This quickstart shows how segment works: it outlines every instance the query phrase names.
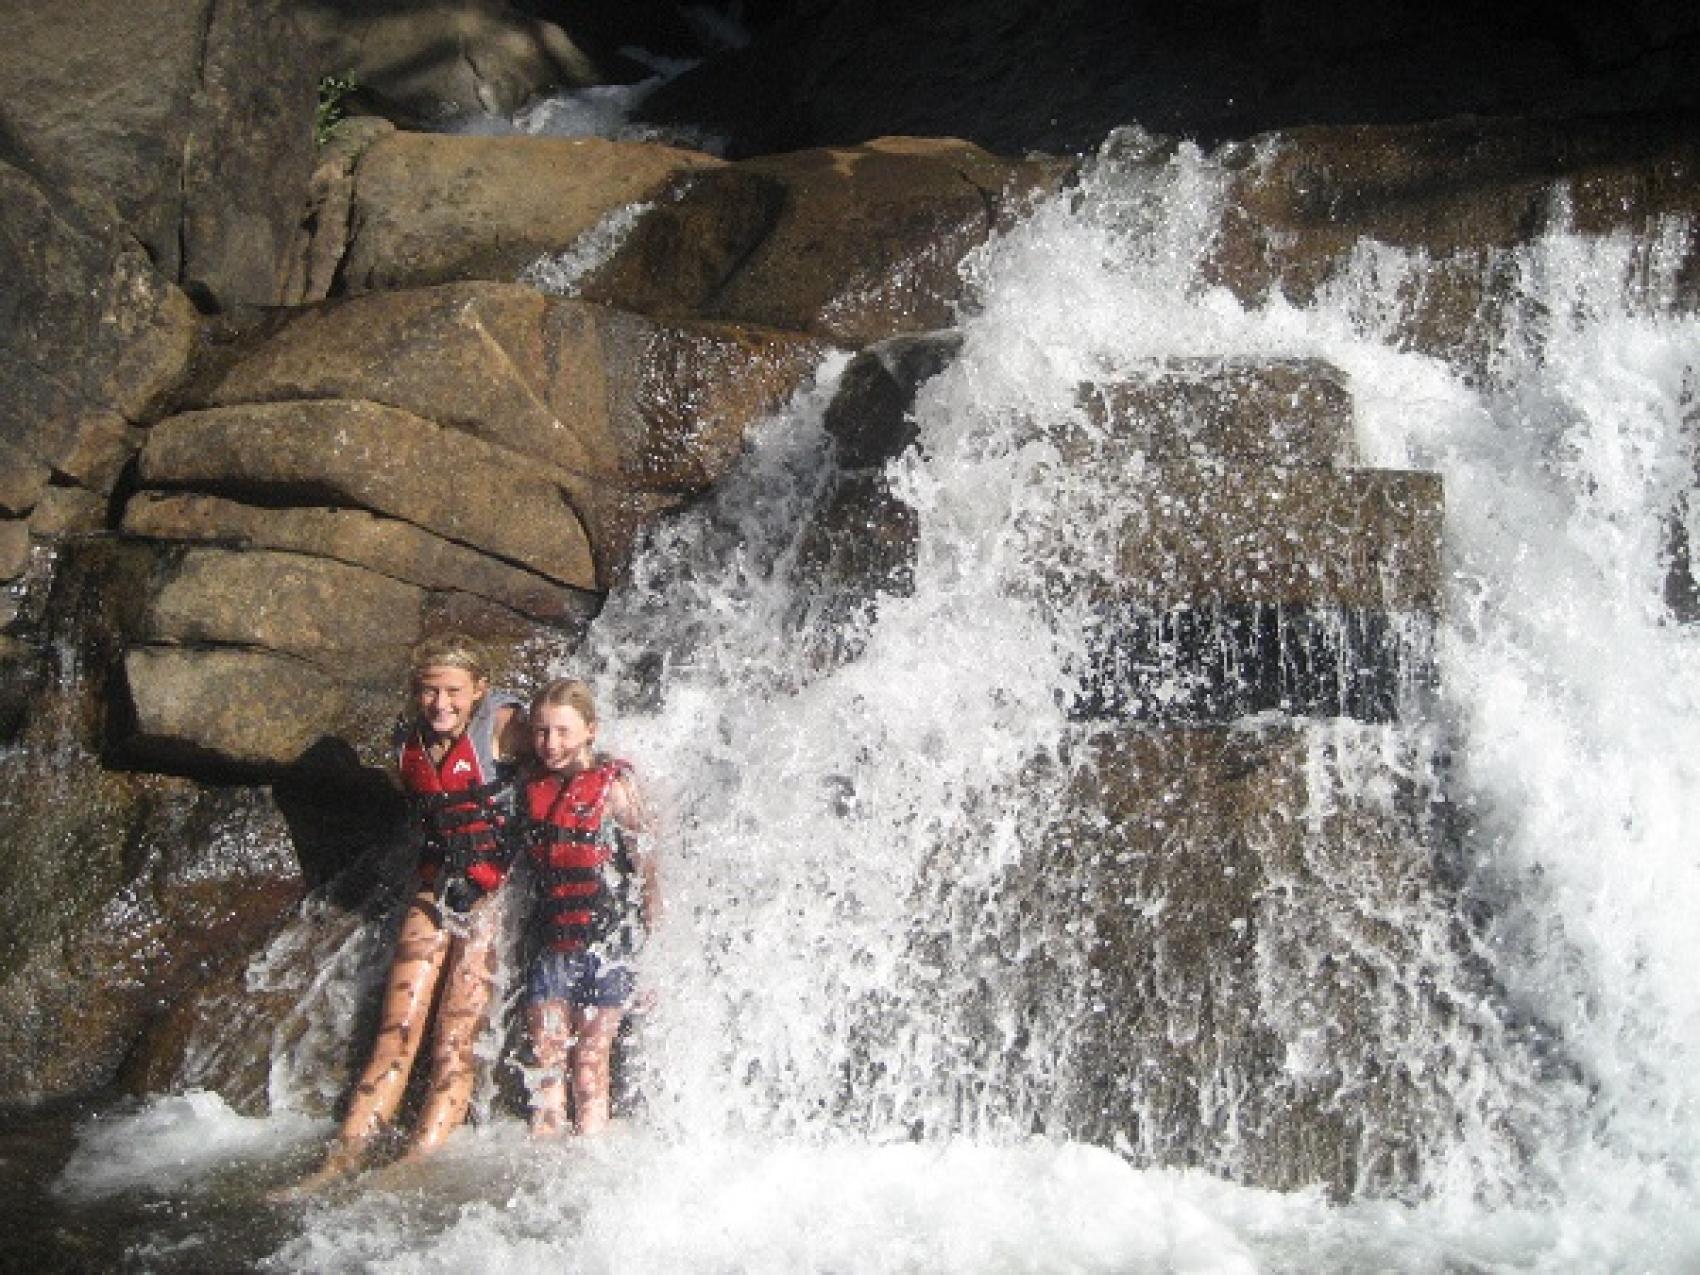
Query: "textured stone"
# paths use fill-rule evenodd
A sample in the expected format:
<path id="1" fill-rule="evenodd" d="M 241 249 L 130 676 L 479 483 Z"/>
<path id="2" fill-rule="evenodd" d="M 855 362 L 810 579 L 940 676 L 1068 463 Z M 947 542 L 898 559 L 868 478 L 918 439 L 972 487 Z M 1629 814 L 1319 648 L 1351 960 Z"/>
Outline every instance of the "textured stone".
<path id="1" fill-rule="evenodd" d="M 198 321 L 185 295 L 160 277 L 143 251 L 125 236 L 109 208 L 66 199 L 21 171 L 0 163 L 0 277 L 6 280 L 7 301 L 0 318 L 0 442 L 34 462 L 11 480 L 32 489 L 38 464 L 56 468 L 76 452 L 89 422 L 116 416 L 135 422 L 150 415 L 187 369 Z M 28 490 L 9 496 L 12 501 L 28 500 Z"/>
<path id="2" fill-rule="evenodd" d="M 597 481 L 572 487 L 581 511 L 597 517 L 604 485 L 682 494 L 700 492 L 718 478 L 741 448 L 745 430 L 801 386 L 827 348 L 806 336 L 722 323 L 652 320 L 581 302 L 549 299 L 518 285 L 470 283 L 356 298 L 320 306 L 294 318 L 210 388 L 206 401 L 215 405 L 323 398 L 364 399 L 396 407 L 541 461 L 556 470 Z"/>
<path id="3" fill-rule="evenodd" d="M 463 591 L 545 623 L 577 627 L 588 621 L 597 604 L 596 595 L 568 587 L 425 531 L 413 524 L 351 508 L 305 507 L 267 508 L 194 493 L 139 492 L 127 503 L 121 528 L 127 535 L 151 539 L 223 544 L 235 547 L 291 551 L 340 561 L 436 591 Z"/>
<path id="4" fill-rule="evenodd" d="M 655 198 L 677 174 L 722 164 L 710 155 L 663 146 L 589 138 L 469 136 L 396 132 L 378 138 L 361 153 L 354 175 L 351 238 L 342 268 L 342 284 L 348 291 L 391 290 L 471 279 L 510 281 L 540 256 L 568 248 L 611 213 Z"/>
<path id="5" fill-rule="evenodd" d="M 353 702 L 341 681 L 298 659 L 266 652 L 221 648 L 198 650 L 143 646 L 129 651 L 122 662 L 133 725 L 121 742 L 126 757 L 172 769 L 258 773 L 279 771 L 300 761 L 318 741 L 346 730 Z"/>
<path id="6" fill-rule="evenodd" d="M 139 465 L 141 482 L 153 487 L 189 487 L 235 497 L 264 494 L 274 501 L 363 508 L 413 523 L 437 535 L 521 565 L 562 584 L 590 591 L 598 586 L 586 531 L 559 483 L 500 448 L 396 410 L 366 402 L 314 400 L 214 409 L 171 417 L 153 428 Z"/>
<path id="7" fill-rule="evenodd" d="M 387 685 L 400 683 L 405 678 L 407 649 L 420 636 L 423 590 L 359 567 L 303 554 L 197 547 L 179 554 L 162 574 L 143 621 L 142 641 L 193 646 L 232 645 L 289 655 L 332 674 Z"/>
<path id="8" fill-rule="evenodd" d="M 1071 169 L 1059 161 L 1005 162 L 968 143 L 946 139 L 884 138 L 854 147 L 798 152 L 745 161 L 740 168 L 783 184 L 787 201 L 776 225 L 708 302 L 704 315 L 815 333 L 853 348 L 897 334 L 931 331 L 948 325 L 964 288 L 958 268 L 969 251 L 1012 222 L 1033 196 L 1058 188 Z"/>
<path id="9" fill-rule="evenodd" d="M 777 223 L 786 205 L 787 186 L 776 178 L 735 166 L 695 169 L 677 176 L 645 209 L 604 260 L 592 262 L 571 284 L 570 295 L 640 313 L 667 316 L 692 315 L 706 310 L 719 290 Z"/>
<path id="10" fill-rule="evenodd" d="M 0 519 L 0 581 L 11 581 L 22 575 L 28 566 L 30 550 L 30 534 L 27 522 L 21 519 Z"/>
<path id="11" fill-rule="evenodd" d="M 1341 471 L 1226 468 L 1218 464 L 1154 464 L 1128 482 L 1123 494 L 1128 510 L 1120 525 L 1115 579 L 1108 587 L 1116 597 L 1156 607 L 1188 602 L 1267 603 L 1435 611 L 1441 600 L 1442 485 L 1438 475 L 1390 471 Z"/>
<path id="12" fill-rule="evenodd" d="M 292 237 L 312 156 L 313 72 L 283 0 L 228 5 L 210 0 L 143 0 L 117 7 L 94 0 L 69 0 L 50 6 L 26 6 L 8 15 L 7 38 L 0 50 L 0 129 L 12 140 L 19 163 L 58 189 L 98 191 L 111 201 L 161 272 L 209 301 L 267 303 L 277 300 L 280 266 Z"/>
<path id="13" fill-rule="evenodd" d="M 39 499 L 49 479 L 51 471 L 47 465 L 38 461 L 29 449 L 0 440 L 0 513 L 13 519 L 27 515 Z"/>
<path id="14" fill-rule="evenodd" d="M 1136 454 L 1163 460 L 1212 456 L 1284 466 L 1342 466 L 1354 459 L 1353 406 L 1342 372 L 1327 363 L 1302 359 L 1229 361 L 1200 359 L 1164 361 L 1147 379 L 1082 385 L 1078 395 L 1094 434 L 1092 448 L 1064 445 L 1065 460 L 1096 455 L 1099 463 L 1108 460 L 1098 448 L 1111 447 L 1124 464 Z"/>

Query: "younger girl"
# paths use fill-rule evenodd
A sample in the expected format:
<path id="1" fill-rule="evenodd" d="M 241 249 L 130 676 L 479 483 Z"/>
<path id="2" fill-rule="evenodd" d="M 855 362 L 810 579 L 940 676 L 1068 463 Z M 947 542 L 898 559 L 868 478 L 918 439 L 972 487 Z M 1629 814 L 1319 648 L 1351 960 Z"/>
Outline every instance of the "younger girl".
<path id="1" fill-rule="evenodd" d="M 465 1119 L 475 1078 L 474 1048 L 492 990 L 500 918 L 496 894 L 512 858 L 516 763 L 526 735 L 518 698 L 491 689 L 483 656 L 469 640 L 452 636 L 420 642 L 412 656 L 411 709 L 396 731 L 398 777 L 409 798 L 420 848 L 415 885 L 388 976 L 378 1035 L 327 1162 L 304 1186 L 314 1186 L 359 1168 L 379 1137 L 393 1123 L 426 1033 L 432 1036 L 430 1088 L 411 1145 L 410 1156 L 433 1151 Z"/>
<path id="2" fill-rule="evenodd" d="M 574 1127 L 581 1136 L 600 1133 L 609 1122 L 610 1058 L 614 1039 L 635 987 L 634 956 L 659 919 L 660 893 L 654 859 L 641 842 L 654 830 L 628 765 L 593 751 L 599 721 L 592 696 L 584 682 L 562 678 L 545 687 L 533 701 L 530 730 L 537 769 L 524 786 L 523 817 L 537 888 L 533 922 L 538 951 L 530 969 L 527 988 L 527 1024 L 540 1080 L 534 1095 L 532 1130 L 539 1136 L 557 1136 L 567 1127 L 563 1069 L 570 1073 Z"/>

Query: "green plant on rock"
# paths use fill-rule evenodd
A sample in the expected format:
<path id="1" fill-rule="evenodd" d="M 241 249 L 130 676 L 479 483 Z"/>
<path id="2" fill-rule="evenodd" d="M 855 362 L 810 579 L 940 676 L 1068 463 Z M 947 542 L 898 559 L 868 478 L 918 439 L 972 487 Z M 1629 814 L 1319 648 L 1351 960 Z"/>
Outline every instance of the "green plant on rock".
<path id="1" fill-rule="evenodd" d="M 324 76 L 319 80 L 314 130 L 315 144 L 321 147 L 327 143 L 336 125 L 348 116 L 348 97 L 359 87 L 352 74 Z"/>

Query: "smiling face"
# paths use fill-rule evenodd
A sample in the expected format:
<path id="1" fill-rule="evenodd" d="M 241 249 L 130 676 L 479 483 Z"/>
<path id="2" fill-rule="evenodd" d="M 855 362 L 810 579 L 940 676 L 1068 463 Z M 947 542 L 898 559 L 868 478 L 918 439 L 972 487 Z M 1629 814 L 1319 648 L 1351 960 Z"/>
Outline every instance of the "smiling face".
<path id="1" fill-rule="evenodd" d="M 464 733 L 479 703 L 488 689 L 488 679 L 477 677 L 467 669 L 451 666 L 436 666 L 423 669 L 414 679 L 415 703 L 422 728 L 434 743 L 455 738 Z"/>
<path id="2" fill-rule="evenodd" d="M 533 748 L 540 763 L 548 770 L 555 772 L 573 771 L 587 767 L 591 761 L 596 728 L 594 723 L 588 723 L 579 710 L 568 704 L 545 704 L 534 709 L 531 724 Z"/>

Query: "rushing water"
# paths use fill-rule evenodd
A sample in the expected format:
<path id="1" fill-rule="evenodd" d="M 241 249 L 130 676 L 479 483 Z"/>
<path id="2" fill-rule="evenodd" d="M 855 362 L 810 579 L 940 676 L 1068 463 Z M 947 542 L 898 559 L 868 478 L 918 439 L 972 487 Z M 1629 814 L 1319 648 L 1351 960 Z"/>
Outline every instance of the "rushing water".
<path id="1" fill-rule="evenodd" d="M 917 401 L 922 446 L 893 464 L 888 477 L 919 515 L 913 591 L 860 613 L 847 661 L 819 651 L 795 536 L 832 471 L 821 417 L 840 368 L 759 430 L 740 469 L 712 500 L 657 535 L 573 662 L 602 688 L 612 744 L 636 762 L 666 812 L 668 923 L 651 957 L 662 1002 L 643 1032 L 640 1113 L 601 1145 L 537 1148 L 499 1111 L 421 1171 L 381 1175 L 221 1239 L 222 1203 L 258 1162 L 276 1173 L 326 1128 L 287 1109 L 322 1080 L 323 1042 L 276 1058 L 273 1118 L 250 1122 L 209 1093 L 168 1099 L 89 1123 L 57 1189 L 72 1204 L 133 1210 L 130 1269 L 205 1269 L 213 1252 L 279 1271 L 1679 1271 L 1700 1268 L 1696 1161 L 1700 1042 L 1692 918 L 1700 906 L 1700 636 L 1671 615 L 1667 585 L 1695 468 L 1691 407 L 1700 323 L 1674 312 L 1672 277 L 1686 237 L 1673 227 L 1648 244 L 1554 232 L 1507 263 L 1516 299 L 1487 369 L 1455 367 L 1405 348 L 1396 282 L 1422 273 L 1421 259 L 1366 245 L 1349 273 L 1314 304 L 1248 307 L 1200 281 L 1223 179 L 1212 162 L 1186 151 L 1163 167 L 1102 160 L 1084 183 L 973 260 L 962 352 Z M 1500 1001 L 1485 1018 L 1539 1025 L 1554 1065 L 1542 1073 L 1492 1031 L 1472 1035 L 1479 1056 L 1438 1074 L 1461 1118 L 1420 1169 L 1413 1202 L 1260 1191 L 1062 1137 L 1086 947 L 1032 856 L 1061 789 L 1006 781 L 1062 754 L 1081 630 L 1033 585 L 1055 563 L 1095 552 L 1079 511 L 1115 497 L 1061 473 L 1043 423 L 1068 417 L 1080 381 L 1112 379 L 1171 356 L 1319 356 L 1348 373 L 1365 464 L 1439 471 L 1446 484 L 1446 604 L 1432 643 L 1439 681 L 1425 720 L 1334 734 L 1346 783 L 1383 782 L 1350 760 L 1397 755 L 1415 738 L 1448 740 L 1450 790 L 1463 824 L 1462 889 Z M 1515 1155 L 1487 1145 L 1512 1101 L 1532 1106 Z M 315 993 L 331 1031 L 359 973 Z M 357 935 L 344 963 L 369 969 L 370 935 Z"/>

